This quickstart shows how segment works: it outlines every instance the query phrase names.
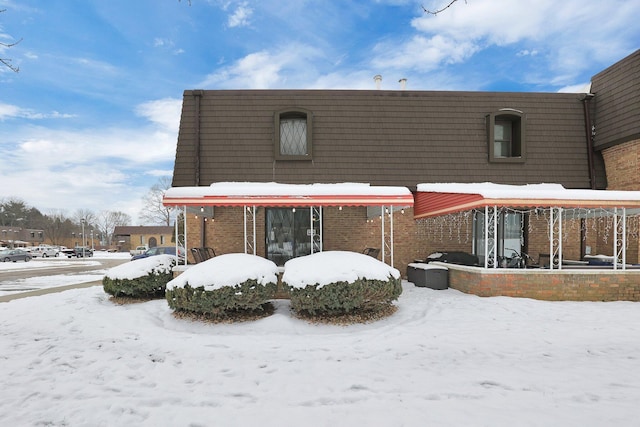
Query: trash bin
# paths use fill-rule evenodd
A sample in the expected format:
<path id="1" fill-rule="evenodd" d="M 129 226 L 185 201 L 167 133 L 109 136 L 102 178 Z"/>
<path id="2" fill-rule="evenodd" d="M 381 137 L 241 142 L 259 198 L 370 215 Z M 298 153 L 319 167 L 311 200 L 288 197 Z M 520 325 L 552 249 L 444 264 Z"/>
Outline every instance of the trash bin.
<path id="1" fill-rule="evenodd" d="M 448 288 L 448 269 L 444 266 L 429 264 L 431 263 L 410 263 L 407 268 L 407 275 L 408 281 L 412 282 L 415 286 L 422 287 L 427 287 L 432 289 L 441 290 Z"/>

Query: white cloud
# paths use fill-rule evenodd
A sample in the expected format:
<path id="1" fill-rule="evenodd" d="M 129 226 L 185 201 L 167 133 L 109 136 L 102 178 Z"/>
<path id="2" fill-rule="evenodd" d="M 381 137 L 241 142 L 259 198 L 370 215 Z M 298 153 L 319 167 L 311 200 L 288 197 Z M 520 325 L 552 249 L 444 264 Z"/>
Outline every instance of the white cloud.
<path id="1" fill-rule="evenodd" d="M 57 129 L 32 125 L 19 128 L 12 137 L 6 138 L 0 143 L 0 156 L 3 160 L 3 167 L 0 171 L 0 179 L 11 194 L 23 199 L 30 205 L 44 211 L 63 208 L 72 211 L 81 208 L 95 211 L 106 210 L 121 210 L 135 219 L 140 211 L 142 198 L 159 176 L 170 176 L 175 153 L 181 101 L 168 98 L 145 102 L 135 108 L 136 113 L 146 118 L 147 122 L 136 128 L 117 128 Z M 0 103 L 0 113 L 15 115 L 19 108 Z"/>
<path id="2" fill-rule="evenodd" d="M 250 25 L 250 18 L 253 13 L 253 8 L 249 7 L 247 2 L 241 2 L 234 11 L 228 18 L 228 26 L 231 28 L 238 27 L 242 27 Z"/>
<path id="3" fill-rule="evenodd" d="M 8 104 L 0 103 L 0 121 L 12 118 L 20 118 L 37 120 L 42 119 L 66 119 L 75 117 L 75 115 L 63 113 L 57 111 L 53 111 L 48 113 L 42 113 Z"/>
<path id="4" fill-rule="evenodd" d="M 318 77 L 317 61 L 322 59 L 322 53 L 317 49 L 308 45 L 292 44 L 284 48 L 276 47 L 273 52 L 265 50 L 249 54 L 230 65 L 222 68 L 207 77 L 199 86 L 207 88 L 236 88 L 257 89 L 280 88 L 299 87 L 304 84 L 308 86 L 308 82 L 313 81 Z"/>
<path id="5" fill-rule="evenodd" d="M 179 126 L 181 112 L 182 100 L 173 98 L 164 98 L 164 99 L 149 101 L 137 106 L 135 110 L 137 114 L 159 125 L 164 129 L 168 131 L 177 133 Z"/>

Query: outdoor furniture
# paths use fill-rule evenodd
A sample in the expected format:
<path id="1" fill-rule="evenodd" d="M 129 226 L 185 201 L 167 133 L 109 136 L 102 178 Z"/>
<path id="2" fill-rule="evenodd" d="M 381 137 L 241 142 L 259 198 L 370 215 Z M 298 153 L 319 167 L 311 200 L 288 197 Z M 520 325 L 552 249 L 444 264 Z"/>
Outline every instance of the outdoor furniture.
<path id="1" fill-rule="evenodd" d="M 407 268 L 407 280 L 416 286 L 421 287 L 426 287 L 438 290 L 443 290 L 448 288 L 448 271 L 447 267 L 426 263 L 410 263 Z"/>
<path id="2" fill-rule="evenodd" d="M 201 247 L 199 248 L 191 248 L 191 252 L 195 261 L 195 263 L 199 263 L 207 260 L 216 256 L 215 252 L 213 248 L 207 247 Z"/>
<path id="3" fill-rule="evenodd" d="M 380 250 L 381 249 L 368 247 L 363 250 L 363 254 L 368 255 L 372 257 L 377 258 L 379 254 Z"/>

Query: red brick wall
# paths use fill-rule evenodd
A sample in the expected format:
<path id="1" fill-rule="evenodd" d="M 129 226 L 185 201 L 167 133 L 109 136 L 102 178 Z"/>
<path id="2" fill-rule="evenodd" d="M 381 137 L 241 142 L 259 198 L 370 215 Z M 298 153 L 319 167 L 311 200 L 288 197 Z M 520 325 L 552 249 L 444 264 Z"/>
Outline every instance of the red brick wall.
<path id="1" fill-rule="evenodd" d="M 534 269 L 518 270 L 498 269 L 494 271 L 486 269 L 470 268 L 449 265 L 449 287 L 467 293 L 485 297 L 496 296 L 523 297 L 544 300 L 599 301 L 614 301 L 619 300 L 640 301 L 640 270 L 615 271 L 611 270 L 552 270 L 538 270 Z"/>

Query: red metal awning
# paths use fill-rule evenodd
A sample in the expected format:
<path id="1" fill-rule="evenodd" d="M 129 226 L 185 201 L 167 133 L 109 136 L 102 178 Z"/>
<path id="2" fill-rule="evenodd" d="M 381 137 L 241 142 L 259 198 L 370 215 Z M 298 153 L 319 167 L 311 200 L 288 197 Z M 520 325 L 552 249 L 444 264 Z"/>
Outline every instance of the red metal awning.
<path id="1" fill-rule="evenodd" d="M 490 183 L 474 183 L 470 184 L 450 183 L 442 184 L 419 184 L 415 197 L 414 218 L 418 219 L 492 206 L 521 208 L 532 207 L 594 208 L 640 208 L 640 191 L 623 191 L 567 189 L 558 184 L 501 185 Z"/>

